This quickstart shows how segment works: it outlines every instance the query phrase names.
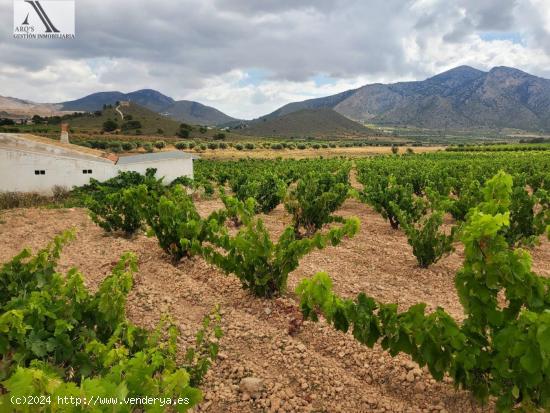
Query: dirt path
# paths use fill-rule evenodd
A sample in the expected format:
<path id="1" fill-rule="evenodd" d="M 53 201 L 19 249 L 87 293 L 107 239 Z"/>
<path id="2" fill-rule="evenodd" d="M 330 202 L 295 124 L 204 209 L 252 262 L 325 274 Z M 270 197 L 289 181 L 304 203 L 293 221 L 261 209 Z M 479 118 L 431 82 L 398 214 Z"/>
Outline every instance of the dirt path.
<path id="1" fill-rule="evenodd" d="M 115 107 L 115 111 L 120 115 L 122 122 L 124 119 L 124 115 L 122 111 L 120 109 L 120 105 L 119 105 Z"/>
<path id="2" fill-rule="evenodd" d="M 449 383 L 436 383 L 427 372 L 419 369 L 404 355 L 392 359 L 378 348 L 371 350 L 358 344 L 352 337 L 335 331 L 324 324 L 306 322 L 297 335 L 288 335 L 289 321 L 299 312 L 292 293 L 300 279 L 322 270 L 330 273 L 340 294 L 348 296 L 364 291 L 380 300 L 397 302 L 404 308 L 419 301 L 426 301 L 431 309 L 440 306 L 459 318 L 462 314 L 453 286 L 453 276 L 461 261 L 460 250 L 427 269 L 419 269 L 402 232 L 392 230 L 381 217 L 362 204 L 349 199 L 340 212 L 344 216 L 357 215 L 362 223 L 361 232 L 353 239 L 344 241 L 340 246 L 313 253 L 303 259 L 298 269 L 290 275 L 288 295 L 271 301 L 254 298 L 242 289 L 236 276 L 226 276 L 199 258 L 186 261 L 174 268 L 153 239 L 140 235 L 131 240 L 106 234 L 89 220 L 85 211 L 80 209 L 64 210 L 28 209 L 7 211 L 0 219 L 0 237 L 4 242 L 0 252 L 0 263 L 8 260 L 26 245 L 35 250 L 45 245 L 54 235 L 67 228 L 77 227 L 77 239 L 64 249 L 59 269 L 64 271 L 75 265 L 84 275 L 88 286 L 93 289 L 107 274 L 124 251 L 133 251 L 138 256 L 140 269 L 127 308 L 129 317 L 140 325 L 152 327 L 164 313 L 170 313 L 182 329 L 181 346 L 191 341 L 202 317 L 217 303 L 222 306 L 224 338 L 221 343 L 220 359 L 210 371 L 204 384 L 205 400 L 195 411 L 224 412 L 468 412 L 493 411 L 475 404 L 467 393 L 455 390 Z M 533 252 L 535 271 L 550 276 L 550 244 L 544 240 Z M 265 390 L 254 399 L 239 390 L 240 379 L 250 376 L 261 378 L 265 384 Z M 273 234 L 279 235 L 291 218 L 280 207 L 264 218 Z M 221 206 L 217 200 L 197 202 L 202 215 Z"/>

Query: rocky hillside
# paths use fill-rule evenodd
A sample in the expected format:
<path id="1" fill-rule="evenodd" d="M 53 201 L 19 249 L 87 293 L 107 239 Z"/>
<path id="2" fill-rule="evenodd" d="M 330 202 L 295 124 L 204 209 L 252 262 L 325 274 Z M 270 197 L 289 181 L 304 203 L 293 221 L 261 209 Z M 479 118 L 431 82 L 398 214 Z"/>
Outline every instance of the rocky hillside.
<path id="1" fill-rule="evenodd" d="M 330 108 L 351 119 L 381 124 L 406 125 L 437 129 L 448 128 L 514 128 L 528 130 L 550 130 L 550 80 L 534 76 L 516 69 L 505 67 L 495 67 L 487 73 L 467 66 L 461 66 L 422 81 L 402 82 L 391 84 L 373 84 L 328 97 L 288 104 L 267 116 L 274 117 L 305 107 L 319 107 Z"/>
<path id="2" fill-rule="evenodd" d="M 63 114 L 60 109 L 60 105 L 46 104 L 42 104 L 16 98 L 0 96 L 0 117 L 4 116 L 7 117 L 32 117 L 33 115 L 50 116 Z"/>

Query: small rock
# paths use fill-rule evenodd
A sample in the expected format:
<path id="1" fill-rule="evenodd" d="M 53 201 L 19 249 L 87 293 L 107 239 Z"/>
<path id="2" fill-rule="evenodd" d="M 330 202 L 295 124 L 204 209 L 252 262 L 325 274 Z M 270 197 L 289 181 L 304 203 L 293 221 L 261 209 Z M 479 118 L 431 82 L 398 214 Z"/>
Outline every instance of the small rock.
<path id="1" fill-rule="evenodd" d="M 415 376 L 413 371 L 412 370 L 407 373 L 406 380 L 409 382 L 414 382 L 415 380 Z"/>
<path id="2" fill-rule="evenodd" d="M 246 393 L 253 397 L 258 395 L 264 388 L 264 383 L 263 379 L 258 378 L 254 377 L 246 377 L 241 380 L 239 387 L 241 392 Z"/>
<path id="3" fill-rule="evenodd" d="M 264 312 L 266 315 L 270 315 L 272 311 L 269 307 L 265 307 L 267 308 L 264 308 Z"/>

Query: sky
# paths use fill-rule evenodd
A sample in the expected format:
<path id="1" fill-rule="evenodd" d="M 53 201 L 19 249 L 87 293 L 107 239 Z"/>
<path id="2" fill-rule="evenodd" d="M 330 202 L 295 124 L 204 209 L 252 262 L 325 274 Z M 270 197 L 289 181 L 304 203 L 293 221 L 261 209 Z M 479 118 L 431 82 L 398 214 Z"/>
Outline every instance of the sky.
<path id="1" fill-rule="evenodd" d="M 459 65 L 469 65 L 484 71 L 500 65 L 515 67 L 535 75 L 550 78 L 550 0 L 142 0 L 76 0 L 76 39 L 13 39 L 13 0 L 0 0 L 0 94 L 40 102 L 59 102 L 78 98 L 94 92 L 116 90 L 127 92 L 147 88 L 155 89 L 176 99 L 194 100 L 217 108 L 231 116 L 246 120 L 266 114 L 289 102 L 329 95 L 370 83 L 421 80 Z M 43 7 L 47 10 L 47 0 L 42 0 Z"/>

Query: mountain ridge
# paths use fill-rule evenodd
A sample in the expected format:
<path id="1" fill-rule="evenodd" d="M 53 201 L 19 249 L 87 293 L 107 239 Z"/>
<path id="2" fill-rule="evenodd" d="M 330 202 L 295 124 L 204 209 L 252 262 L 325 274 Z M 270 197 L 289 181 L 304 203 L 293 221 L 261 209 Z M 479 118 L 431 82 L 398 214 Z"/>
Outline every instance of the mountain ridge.
<path id="1" fill-rule="evenodd" d="M 170 117 L 176 120 L 192 124 L 215 126 L 226 123 L 238 121 L 238 119 L 229 116 L 215 108 L 193 101 L 183 100 L 177 101 L 172 98 L 152 89 L 141 89 L 127 93 L 123 93 L 118 91 L 98 92 L 91 94 L 75 100 L 60 103 L 62 110 L 69 111 L 86 111 L 90 112 L 100 110 L 104 105 L 113 104 L 118 101 L 130 101 L 153 111 Z"/>
<path id="2" fill-rule="evenodd" d="M 460 128 L 513 128 L 527 130 L 550 130 L 550 80 L 535 76 L 521 70 L 504 66 L 497 66 L 486 72 L 467 66 L 459 66 L 423 80 L 384 84 L 380 83 L 369 84 L 331 96 L 290 103 L 265 116 L 270 118 L 290 113 L 297 108 L 307 107 L 329 108 L 355 121 L 386 125 L 409 125 L 432 129 Z"/>

